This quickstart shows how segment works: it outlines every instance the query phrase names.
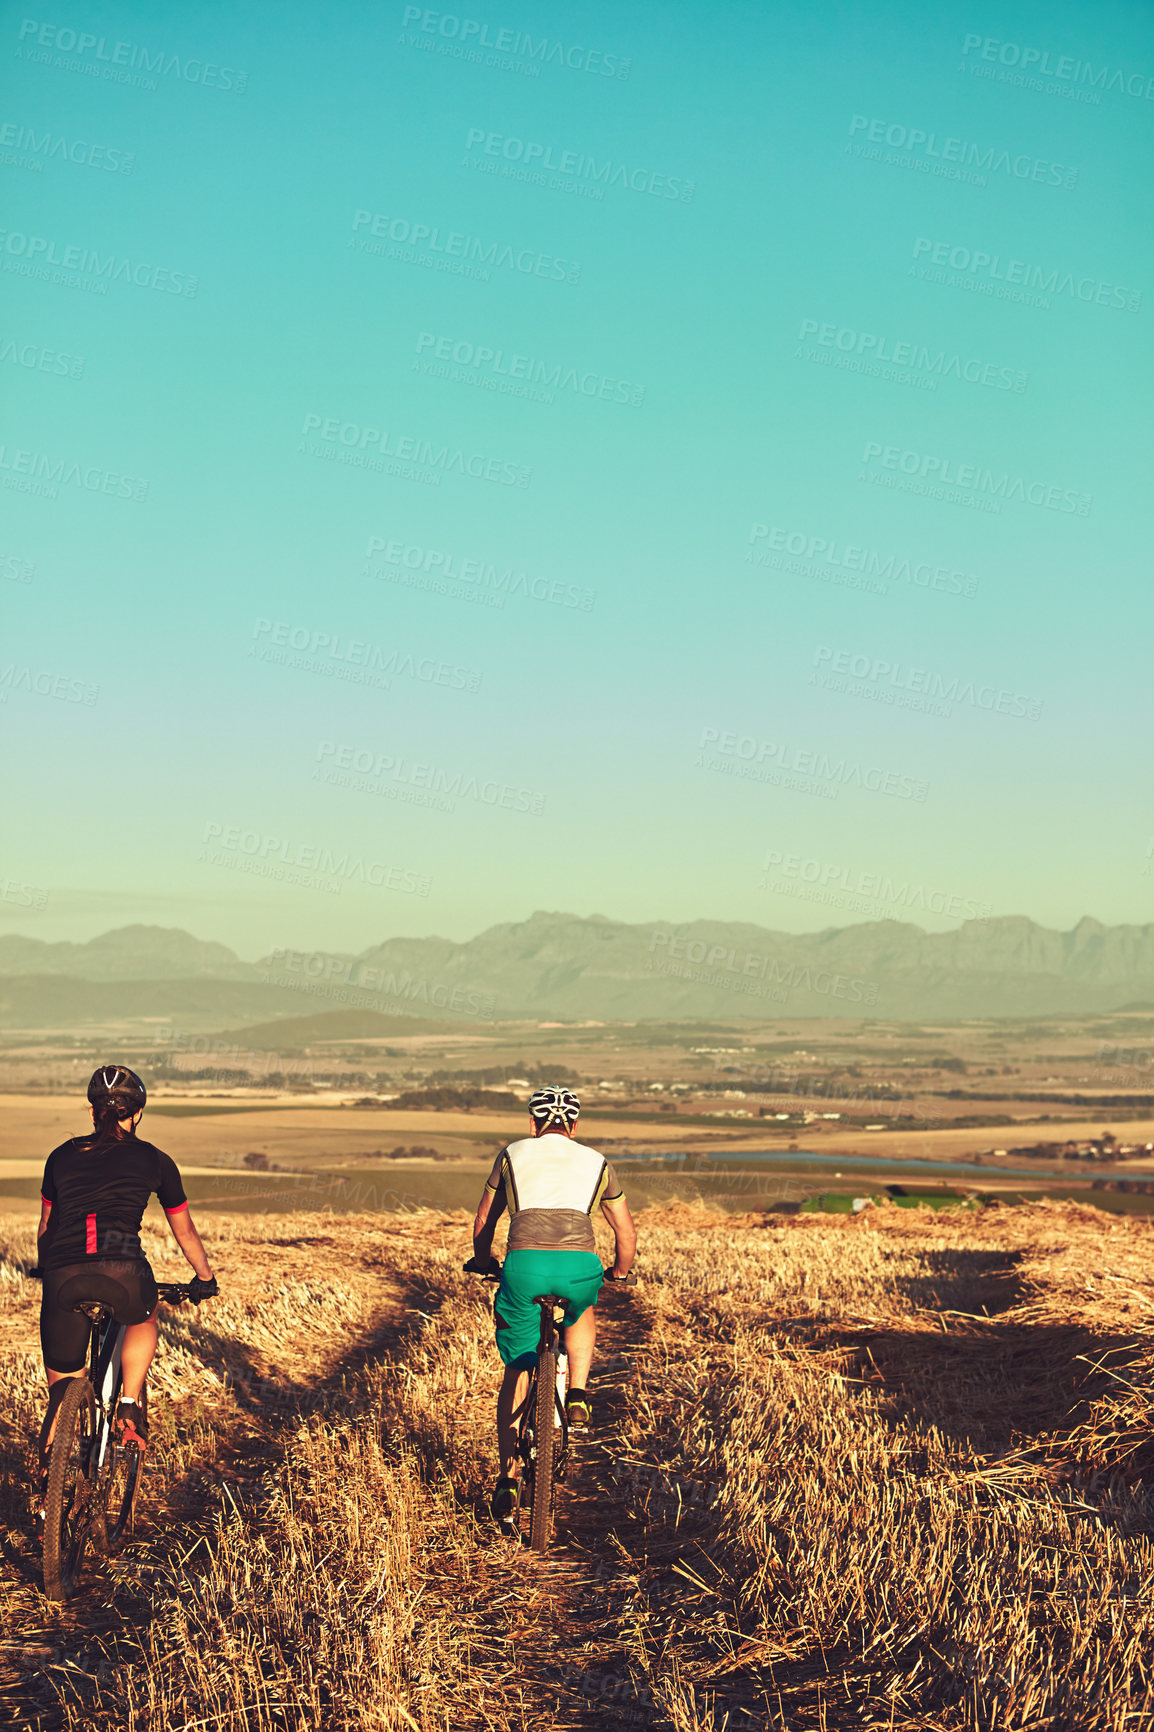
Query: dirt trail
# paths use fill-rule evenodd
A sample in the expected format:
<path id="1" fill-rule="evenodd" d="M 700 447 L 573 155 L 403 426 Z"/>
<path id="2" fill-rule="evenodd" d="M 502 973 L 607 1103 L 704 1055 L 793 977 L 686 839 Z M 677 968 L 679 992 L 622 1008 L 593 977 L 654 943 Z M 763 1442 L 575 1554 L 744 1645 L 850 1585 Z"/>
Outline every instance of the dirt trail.
<path id="1" fill-rule="evenodd" d="M 595 1402 L 594 1427 L 573 1440 L 565 1485 L 559 1488 L 552 1549 L 545 1557 L 530 1552 L 524 1543 L 485 1539 L 487 1547 L 496 1549 L 508 1591 L 490 1598 L 480 1620 L 490 1647 L 509 1656 L 508 1675 L 528 1725 L 546 1725 L 559 1731 L 648 1720 L 643 1671 L 630 1661 L 627 1614 L 640 1566 L 639 1538 L 647 1528 L 634 1485 L 622 1468 L 633 1430 L 629 1416 L 645 1376 L 646 1324 L 630 1294 L 605 1293 L 598 1307 L 599 1346 L 591 1386 Z M 492 1405 L 476 1403 L 470 1426 L 479 1451 L 485 1449 L 493 1421 Z"/>
<path id="2" fill-rule="evenodd" d="M 28 1508 L 30 1441 L 42 1396 L 34 1391 L 0 1435 L 0 1514 L 7 1532 L 1 1599 L 4 1632 L 0 1648 L 0 1722 L 50 1731 L 88 1712 L 99 1717 L 103 1687 L 116 1672 L 146 1666 L 166 1568 L 182 1557 L 191 1595 L 209 1562 L 223 1518 L 241 1516 L 258 1528 L 291 1440 L 308 1417 L 370 1426 L 365 1380 L 406 1385 L 415 1341 L 438 1352 L 455 1328 L 439 1314 L 462 1298 L 459 1256 L 467 1243 L 467 1219 L 342 1221 L 331 1231 L 311 1217 L 266 1217 L 241 1232 L 234 1223 L 203 1221 L 210 1254 L 221 1272 L 222 1300 L 192 1318 L 166 1315 L 165 1341 L 152 1381 L 163 1386 L 169 1360 L 191 1346 L 194 1372 L 210 1367 L 224 1380 L 198 1385 L 186 1371 L 184 1391 L 154 1390 L 151 1454 L 132 1539 L 116 1559 L 90 1565 L 84 1591 L 66 1607 L 48 1605 L 39 1589 L 37 1546 Z M 468 1482 L 452 1488 L 455 1511 L 484 1560 L 479 1580 L 470 1588 L 467 1572 L 439 1585 L 467 1634 L 471 1664 L 488 1673 L 488 1687 L 459 1723 L 488 1727 L 532 1723 L 575 1728 L 605 1724 L 615 1695 L 632 1693 L 621 1618 L 634 1570 L 628 1555 L 637 1499 L 618 1466 L 646 1336 L 638 1305 L 614 1291 L 600 1307 L 596 1430 L 574 1448 L 568 1483 L 560 1494 L 555 1550 L 544 1560 L 499 1539 L 486 1512 L 494 1465 L 493 1410 L 499 1371 L 486 1312 L 466 1347 L 481 1367 L 450 1418 L 456 1451 L 474 1465 Z M 359 1303 L 351 1320 L 331 1306 L 323 1328 L 270 1333 L 261 1326 L 273 1294 L 304 1279 L 313 1294 L 356 1292 Z M 8 1323 L 14 1348 L 35 1359 L 38 1288 L 26 1281 Z M 423 1463 L 426 1479 L 445 1478 L 435 1433 Z M 382 1435 L 402 1428 L 386 1405 L 379 1417 Z M 10 1264 L 18 1259 L 20 1229 L 11 1235 Z M 409 1442 L 422 1451 L 420 1426 Z"/>

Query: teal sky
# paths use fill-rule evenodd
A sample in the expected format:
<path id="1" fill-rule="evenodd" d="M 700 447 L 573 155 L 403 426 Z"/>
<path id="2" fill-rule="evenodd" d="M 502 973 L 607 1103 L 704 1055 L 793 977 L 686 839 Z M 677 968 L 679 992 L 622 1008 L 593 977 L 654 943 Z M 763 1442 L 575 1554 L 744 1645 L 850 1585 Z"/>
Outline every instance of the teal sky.
<path id="1" fill-rule="evenodd" d="M 85 5 L 0 28 L 3 352 L 0 716 L 7 794 L 0 929 L 74 940 L 135 920 L 182 926 L 253 956 L 274 945 L 359 948 L 394 934 L 467 935 L 543 906 L 630 920 L 728 918 L 802 931 L 897 913 L 874 879 L 920 888 L 928 906 L 1030 916 L 1049 925 L 1150 919 L 1151 334 L 1154 18 L 1145 4 L 564 4 L 481 0 L 470 10 L 281 5 Z M 504 47 L 455 59 L 462 29 Z M 530 154 L 556 185 L 517 178 Z"/>

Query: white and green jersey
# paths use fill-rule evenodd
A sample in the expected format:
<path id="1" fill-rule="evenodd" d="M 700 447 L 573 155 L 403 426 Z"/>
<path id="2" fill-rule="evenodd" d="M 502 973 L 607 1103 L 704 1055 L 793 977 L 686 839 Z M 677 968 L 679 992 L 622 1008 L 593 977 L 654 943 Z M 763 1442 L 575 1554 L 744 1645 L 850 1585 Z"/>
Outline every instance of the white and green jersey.
<path id="1" fill-rule="evenodd" d="M 624 1193 L 610 1163 L 599 1152 L 560 1133 L 550 1132 L 513 1141 L 497 1156 L 486 1187 L 508 1207 L 511 1219 L 507 1249 L 554 1249 L 595 1251 L 591 1216 L 603 1202 L 619 1200 Z"/>

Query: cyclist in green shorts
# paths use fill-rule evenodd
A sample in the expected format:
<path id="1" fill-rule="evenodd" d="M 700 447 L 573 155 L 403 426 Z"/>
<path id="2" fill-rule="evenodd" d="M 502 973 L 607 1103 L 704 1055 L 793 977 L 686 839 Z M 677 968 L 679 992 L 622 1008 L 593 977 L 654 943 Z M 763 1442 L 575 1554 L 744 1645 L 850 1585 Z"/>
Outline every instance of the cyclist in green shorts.
<path id="1" fill-rule="evenodd" d="M 515 1508 L 520 1467 L 516 1453 L 515 1417 L 524 1402 L 539 1340 L 540 1314 L 533 1300 L 550 1293 L 566 1301 L 564 1340 L 571 1374 L 565 1409 L 571 1427 L 587 1427 L 592 1417 L 587 1385 L 596 1339 L 594 1308 L 606 1272 L 595 1249 L 592 1215 L 598 1207 L 615 1232 L 616 1258 L 609 1279 L 623 1280 L 628 1276 L 636 1250 L 636 1231 L 628 1205 L 611 1164 L 598 1152 L 573 1138 L 581 1104 L 569 1089 L 553 1086 L 535 1090 L 529 1101 L 531 1136 L 509 1143 L 496 1158 L 475 1218 L 473 1267 L 483 1274 L 491 1265 L 491 1245 L 497 1221 L 507 1207 L 511 1217 L 508 1242 L 495 1309 L 496 1342 L 505 1370 L 496 1408 L 501 1473 L 491 1502 L 494 1516 L 501 1521 Z"/>

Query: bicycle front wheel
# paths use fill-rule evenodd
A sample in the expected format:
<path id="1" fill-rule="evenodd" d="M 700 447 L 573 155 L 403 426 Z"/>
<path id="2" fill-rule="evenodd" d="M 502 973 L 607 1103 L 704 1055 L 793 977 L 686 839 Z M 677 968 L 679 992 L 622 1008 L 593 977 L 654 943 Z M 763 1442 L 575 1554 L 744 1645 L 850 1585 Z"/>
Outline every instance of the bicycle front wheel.
<path id="1" fill-rule="evenodd" d="M 95 1517 L 100 1514 L 94 1494 L 94 1448 L 97 1430 L 97 1412 L 93 1389 L 85 1372 L 72 1379 L 58 1409 L 50 1454 L 45 1512 L 43 1559 L 44 1587 L 47 1598 L 60 1601 L 75 1590 Z"/>
<path id="2" fill-rule="evenodd" d="M 542 1350 L 538 1357 L 534 1412 L 534 1452 L 530 1524 L 530 1545 L 533 1550 L 546 1551 L 549 1545 L 554 1510 L 556 1445 L 555 1413 L 557 1368 L 555 1351 Z"/>
<path id="3" fill-rule="evenodd" d="M 104 1472 L 106 1481 L 104 1494 L 105 1528 L 104 1538 L 106 1550 L 111 1550 L 131 1527 L 134 1501 L 141 1480 L 143 1467 L 141 1451 L 135 1447 L 116 1446 L 110 1439 Z M 143 1417 L 147 1419 L 147 1390 L 142 1390 L 138 1403 Z"/>

